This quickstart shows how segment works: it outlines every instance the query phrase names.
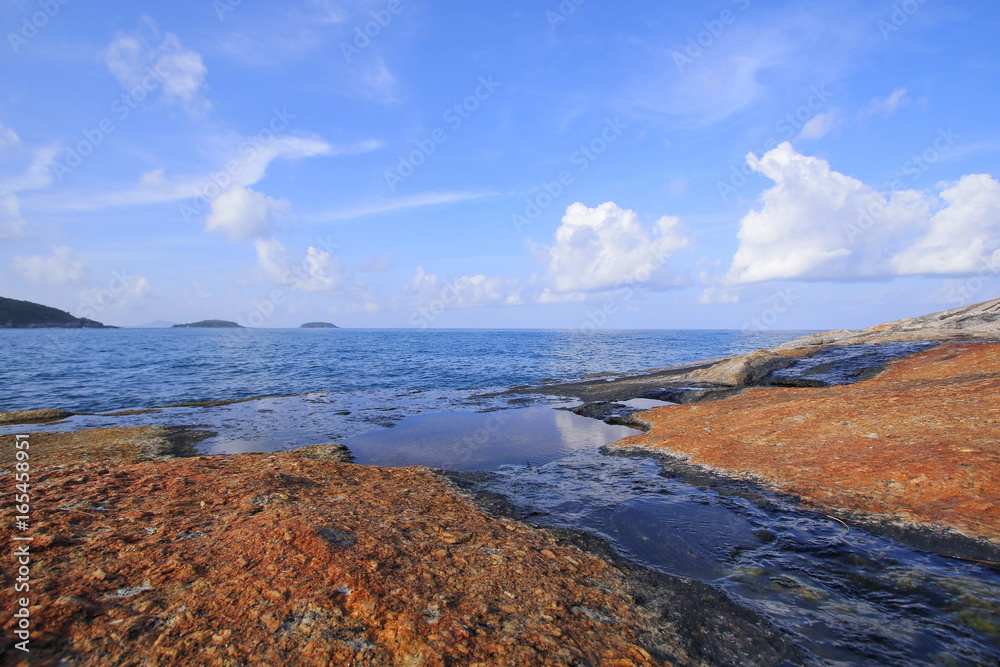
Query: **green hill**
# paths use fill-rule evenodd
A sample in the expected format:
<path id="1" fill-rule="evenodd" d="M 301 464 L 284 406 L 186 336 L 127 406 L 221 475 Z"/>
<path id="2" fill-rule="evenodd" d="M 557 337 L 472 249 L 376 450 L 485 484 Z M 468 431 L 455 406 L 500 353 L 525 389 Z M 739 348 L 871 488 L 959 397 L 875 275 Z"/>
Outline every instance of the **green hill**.
<path id="1" fill-rule="evenodd" d="M 300 328 L 307 329 L 338 329 L 339 327 L 331 323 L 325 322 L 310 322 L 310 323 L 301 324 Z"/>
<path id="2" fill-rule="evenodd" d="M 0 297 L 0 328 L 117 328 L 84 318 L 77 318 L 64 311 L 31 302 Z"/>

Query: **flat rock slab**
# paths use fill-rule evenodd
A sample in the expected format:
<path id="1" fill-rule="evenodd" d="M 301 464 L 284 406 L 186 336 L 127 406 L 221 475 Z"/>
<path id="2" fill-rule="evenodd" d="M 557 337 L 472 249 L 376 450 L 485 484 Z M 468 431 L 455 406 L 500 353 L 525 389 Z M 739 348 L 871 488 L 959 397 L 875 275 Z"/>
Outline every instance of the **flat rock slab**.
<path id="1" fill-rule="evenodd" d="M 853 385 L 822 388 L 754 387 L 718 402 L 664 407 L 641 413 L 640 418 L 650 426 L 649 432 L 617 442 L 611 448 L 637 448 L 676 455 L 736 476 L 752 479 L 824 508 L 892 521 L 949 528 L 970 537 L 1000 543 L 1000 343 L 947 343 L 893 362 L 884 373 L 873 379 Z"/>
<path id="2" fill-rule="evenodd" d="M 6 411 L 0 412 L 0 425 L 22 425 L 53 422 L 65 419 L 74 415 L 76 413 L 55 409 L 44 409 L 40 410 Z"/>
<path id="3" fill-rule="evenodd" d="M 107 664 L 428 665 L 462 664 L 559 665 L 594 664 L 613 666 L 666 664 L 642 647 L 642 633 L 660 632 L 653 615 L 634 603 L 623 572 L 575 547 L 561 545 L 549 534 L 506 519 L 489 517 L 431 472 L 422 468 L 383 469 L 315 459 L 316 448 L 299 453 L 184 458 L 116 463 L 108 459 L 47 466 L 32 464 L 32 664 Z M 0 606 L 14 610 L 14 568 L 0 568 Z M 11 493 L 11 475 L 4 475 L 4 488 Z M 12 619 L 6 618 L 3 631 L 12 631 Z"/>

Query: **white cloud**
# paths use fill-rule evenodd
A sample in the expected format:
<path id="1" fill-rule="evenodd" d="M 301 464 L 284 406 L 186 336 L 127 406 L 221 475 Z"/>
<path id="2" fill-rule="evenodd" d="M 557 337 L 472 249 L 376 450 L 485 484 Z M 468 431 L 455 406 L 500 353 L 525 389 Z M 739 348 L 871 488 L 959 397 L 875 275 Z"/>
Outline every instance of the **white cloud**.
<path id="1" fill-rule="evenodd" d="M 19 149 L 22 145 L 20 138 L 12 129 L 5 126 L 0 121 L 0 154 L 7 152 L 12 149 Z"/>
<path id="2" fill-rule="evenodd" d="M 832 170 L 827 161 L 798 153 L 786 142 L 759 159 L 748 154 L 748 165 L 776 183 L 761 195 L 762 209 L 749 212 L 741 221 L 739 235 L 740 245 L 726 279 L 728 285 L 785 279 L 822 280 L 882 279 L 903 274 L 949 275 L 975 272 L 1000 246 L 1000 184 L 988 175 L 967 176 L 941 193 L 905 190 L 884 194 L 858 180 Z"/>
<path id="3" fill-rule="evenodd" d="M 98 210 L 188 200 L 187 209 L 181 210 L 185 218 L 204 209 L 204 199 L 211 199 L 219 190 L 219 182 L 248 188 L 264 178 L 271 163 L 278 159 L 294 160 L 307 157 L 347 155 L 370 151 L 380 146 L 379 142 L 367 141 L 347 146 L 333 146 L 317 137 L 281 136 L 269 142 L 255 147 L 248 141 L 233 147 L 227 158 L 218 162 L 226 167 L 217 171 L 196 176 L 171 177 L 165 176 L 162 169 L 156 169 L 142 174 L 136 186 L 108 192 L 95 193 L 71 193 L 67 195 L 50 197 L 32 203 L 37 208 L 51 210 Z"/>
<path id="4" fill-rule="evenodd" d="M 803 127 L 798 136 L 799 139 L 821 139 L 832 131 L 839 123 L 839 118 L 836 110 L 824 113 L 819 113 L 807 122 Z"/>
<path id="5" fill-rule="evenodd" d="M 384 103 L 391 103 L 395 101 L 394 91 L 396 84 L 396 80 L 383 59 L 377 56 L 364 66 L 361 81 L 367 93 L 377 100 Z"/>
<path id="6" fill-rule="evenodd" d="M 306 292 L 325 292 L 337 290 L 345 283 L 347 276 L 341 261 L 325 250 L 313 247 L 308 248 L 303 258 L 297 262 L 293 261 L 287 248 L 276 239 L 259 239 L 254 243 L 258 258 L 258 265 L 269 279 L 277 284 L 288 286 L 296 290 Z"/>
<path id="7" fill-rule="evenodd" d="M 548 275 L 555 292 L 587 292 L 613 289 L 624 284 L 649 283 L 668 258 L 689 243 L 681 233 L 679 219 L 664 216 L 650 230 L 641 224 L 635 211 L 620 208 L 611 201 L 590 209 L 580 202 L 569 206 L 556 235 L 555 245 L 548 250 Z"/>
<path id="8" fill-rule="evenodd" d="M 296 289 L 309 292 L 318 291 L 329 291 L 335 289 L 340 285 L 344 275 L 344 271 L 339 259 L 333 257 L 326 251 L 309 246 L 301 265 L 303 270 L 295 285 Z"/>
<path id="9" fill-rule="evenodd" d="M 12 260 L 14 271 L 33 282 L 58 285 L 76 282 L 82 279 L 86 273 L 86 263 L 73 259 L 71 248 L 65 246 L 53 247 L 53 253 L 49 258 L 38 255 L 27 257 L 15 256 Z"/>
<path id="10" fill-rule="evenodd" d="M 880 115 L 886 117 L 893 115 L 900 108 L 909 103 L 908 92 L 906 88 L 900 88 L 884 99 L 878 98 L 873 98 L 871 102 L 866 108 L 861 111 L 861 115 Z"/>
<path id="11" fill-rule="evenodd" d="M 276 200 L 254 190 L 236 185 L 212 200 L 211 210 L 206 219 L 205 231 L 225 233 L 232 240 L 237 241 L 257 237 L 269 236 L 276 219 L 291 208 L 286 200 Z"/>
<path id="12" fill-rule="evenodd" d="M 698 303 L 704 305 L 727 304 L 739 303 L 740 299 L 739 292 L 731 288 L 719 287 L 706 287 L 698 298 Z"/>
<path id="13" fill-rule="evenodd" d="M 115 271 L 110 281 L 104 286 L 96 286 L 80 291 L 80 304 L 76 312 L 82 317 L 96 319 L 101 312 L 109 308 L 120 310 L 131 308 L 143 302 L 153 292 L 147 277 L 130 275 L 123 271 Z"/>
<path id="14" fill-rule="evenodd" d="M 432 310 L 439 305 L 441 310 L 449 309 L 494 306 L 517 305 L 523 303 L 522 293 L 526 286 L 522 280 L 497 277 L 489 277 L 481 274 L 473 276 L 461 276 L 453 278 L 443 278 L 433 274 L 429 274 L 419 266 L 412 282 L 404 291 L 414 296 L 415 301 Z"/>
<path id="15" fill-rule="evenodd" d="M 9 159 L 5 162 L 14 164 L 14 169 L 22 169 L 23 171 L 0 175 L 0 240 L 21 236 L 27 223 L 21 215 L 20 199 L 16 193 L 47 188 L 52 182 L 53 178 L 51 169 L 59 148 L 53 145 L 31 150 L 26 150 L 20 139 L 13 130 L 0 124 L 0 154 Z"/>
<path id="16" fill-rule="evenodd" d="M 53 177 L 51 167 L 55 162 L 59 149 L 56 145 L 39 148 L 35 150 L 30 163 L 23 173 L 0 180 L 0 193 L 11 193 L 30 190 L 44 189 L 52 183 Z"/>
<path id="17" fill-rule="evenodd" d="M 154 84 L 160 88 L 162 101 L 180 106 L 194 114 L 208 109 L 211 105 L 201 94 L 207 70 L 200 55 L 195 51 L 184 48 L 177 36 L 166 32 L 161 41 L 154 24 L 150 22 L 157 44 L 151 44 L 141 36 L 118 34 L 105 52 L 105 61 L 110 71 L 127 92 L 145 87 L 146 93 Z"/>
<path id="18" fill-rule="evenodd" d="M 244 160 L 242 166 L 234 176 L 236 182 L 243 185 L 252 185 L 263 178 L 269 165 L 276 159 L 296 160 L 314 156 L 353 154 L 371 151 L 378 147 L 378 142 L 363 142 L 355 146 L 343 147 L 335 147 L 323 140 L 315 137 L 281 136 L 253 151 L 250 158 Z"/>
<path id="19" fill-rule="evenodd" d="M 965 176 L 941 192 L 940 198 L 944 204 L 931 218 L 924 235 L 892 259 L 898 274 L 931 274 L 958 275 L 974 273 L 993 259 L 1000 250 L 1000 182 L 985 174 Z"/>
<path id="20" fill-rule="evenodd" d="M 0 195 L 0 241 L 10 238 L 22 236 L 25 224 L 20 212 L 19 201 L 17 197 L 12 195 Z"/>

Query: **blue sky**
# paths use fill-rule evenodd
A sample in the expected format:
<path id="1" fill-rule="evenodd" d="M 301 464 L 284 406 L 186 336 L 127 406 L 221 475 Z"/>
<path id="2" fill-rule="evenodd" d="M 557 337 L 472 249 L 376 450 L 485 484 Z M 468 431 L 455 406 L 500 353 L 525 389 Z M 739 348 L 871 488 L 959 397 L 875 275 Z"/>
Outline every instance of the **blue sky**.
<path id="1" fill-rule="evenodd" d="M 988 2 L 925 0 L 838 3 L 726 0 L 706 3 L 565 1 L 300 0 L 281 4 L 234 0 L 181 0 L 173 3 L 0 0 L 0 292 L 118 325 L 217 318 L 274 328 L 322 319 L 353 327 L 852 328 L 994 298 L 1000 290 L 1000 50 L 1000 7 Z"/>

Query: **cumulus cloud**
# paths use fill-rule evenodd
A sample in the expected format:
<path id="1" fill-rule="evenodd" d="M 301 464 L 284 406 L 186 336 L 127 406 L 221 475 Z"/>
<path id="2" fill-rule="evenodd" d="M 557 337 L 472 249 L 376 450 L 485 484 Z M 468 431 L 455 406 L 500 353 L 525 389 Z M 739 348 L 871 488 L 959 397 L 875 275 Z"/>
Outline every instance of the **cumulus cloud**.
<path id="1" fill-rule="evenodd" d="M 278 284 L 288 286 L 298 291 L 311 292 L 333 291 L 341 287 L 348 278 L 340 260 L 321 248 L 309 247 L 303 257 L 297 261 L 293 260 L 289 251 L 283 244 L 274 239 L 258 239 L 255 243 L 258 260 L 258 265 L 269 279 Z"/>
<path id="2" fill-rule="evenodd" d="M 193 113 L 207 110 L 211 104 L 201 95 L 207 70 L 199 53 L 184 47 L 176 35 L 167 32 L 161 39 L 155 25 L 149 22 L 156 43 L 151 43 L 143 37 L 136 35 L 118 34 L 105 52 L 105 62 L 111 72 L 127 92 L 144 86 L 148 89 L 154 80 L 161 90 L 161 99 L 165 102 L 178 105 Z"/>
<path id="3" fill-rule="evenodd" d="M 932 215 L 922 235 L 892 259 L 894 266 L 899 274 L 945 274 L 958 275 L 974 273 L 1000 253 L 1000 182 L 985 174 L 965 176 L 942 191 L 940 196 L 943 206 Z"/>
<path id="4" fill-rule="evenodd" d="M 655 283 L 654 278 L 666 260 L 689 243 L 680 230 L 680 221 L 674 217 L 663 217 L 651 228 L 644 227 L 635 211 L 620 208 L 611 201 L 594 208 L 589 208 L 580 202 L 569 206 L 556 235 L 555 245 L 548 249 L 548 277 L 555 292 L 588 292 L 614 289 L 624 284 L 639 283 Z"/>
<path id="5" fill-rule="evenodd" d="M 833 280 L 881 279 L 905 274 L 946 275 L 972 273 L 1000 247 L 1000 184 L 988 175 L 967 176 L 938 195 L 932 191 L 902 190 L 884 193 L 856 179 L 832 170 L 827 161 L 797 153 L 787 141 L 759 159 L 750 154 L 747 159 L 751 168 L 773 180 L 776 184 L 761 195 L 762 208 L 748 213 L 741 221 L 739 235 L 740 244 L 725 282 L 732 284 L 784 279 Z"/>
<path id="6" fill-rule="evenodd" d="M 290 208 L 289 202 L 274 199 L 252 189 L 236 185 L 211 201 L 211 210 L 206 219 L 206 231 L 224 233 L 232 240 L 237 241 L 257 237 L 269 236 L 276 219 Z"/>
<path id="7" fill-rule="evenodd" d="M 59 285 L 77 282 L 86 276 L 86 266 L 84 262 L 74 259 L 71 248 L 64 246 L 54 247 L 52 256 L 46 257 L 38 255 L 26 257 L 16 256 L 11 260 L 14 271 L 32 282 Z"/>

